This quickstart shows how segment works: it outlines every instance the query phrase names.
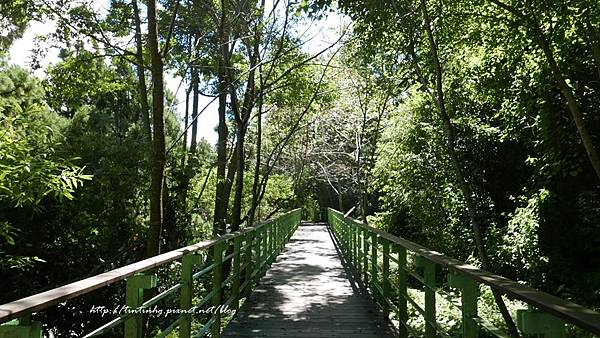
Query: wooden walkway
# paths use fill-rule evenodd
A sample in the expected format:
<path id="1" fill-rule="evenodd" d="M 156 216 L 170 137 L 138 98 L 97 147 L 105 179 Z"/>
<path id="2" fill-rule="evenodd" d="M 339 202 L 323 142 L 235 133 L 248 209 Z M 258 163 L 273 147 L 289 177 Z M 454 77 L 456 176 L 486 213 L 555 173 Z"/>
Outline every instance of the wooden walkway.
<path id="1" fill-rule="evenodd" d="M 333 337 L 346 338 L 369 337 L 393 337 L 388 322 L 374 306 L 361 287 L 350 277 L 351 273 L 343 264 L 326 224 L 322 223 L 302 223 L 284 250 L 275 262 L 226 329 L 221 337 Z"/>

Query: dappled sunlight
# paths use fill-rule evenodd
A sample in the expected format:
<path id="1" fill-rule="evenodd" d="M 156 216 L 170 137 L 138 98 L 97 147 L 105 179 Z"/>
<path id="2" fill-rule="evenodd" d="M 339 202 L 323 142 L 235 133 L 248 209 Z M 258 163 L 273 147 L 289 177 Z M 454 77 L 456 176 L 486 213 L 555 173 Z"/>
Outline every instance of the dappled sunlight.
<path id="1" fill-rule="evenodd" d="M 390 335 L 387 327 L 388 323 L 359 288 L 342 262 L 325 223 L 302 224 L 291 239 L 282 253 L 244 305 L 239 314 L 225 330 L 224 337 L 241 336 L 259 336 L 270 337 L 284 336 L 304 337 L 318 337 L 341 336 L 348 337 L 384 337 Z"/>

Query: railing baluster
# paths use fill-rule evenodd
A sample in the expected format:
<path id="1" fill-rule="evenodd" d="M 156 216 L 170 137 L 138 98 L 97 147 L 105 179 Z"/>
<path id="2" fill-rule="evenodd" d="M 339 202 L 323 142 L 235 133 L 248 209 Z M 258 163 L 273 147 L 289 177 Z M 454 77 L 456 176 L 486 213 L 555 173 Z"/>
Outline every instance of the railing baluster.
<path id="1" fill-rule="evenodd" d="M 358 266 L 358 237 L 357 226 L 353 224 L 352 225 L 352 242 L 353 240 L 352 247 L 353 245 L 352 251 L 353 249 L 352 256 L 352 262 L 354 266 Z"/>
<path id="2" fill-rule="evenodd" d="M 397 253 L 398 265 L 397 275 L 398 273 L 398 310 L 399 332 L 399 338 L 408 338 L 408 331 L 406 327 L 408 320 L 408 316 L 407 299 L 408 295 L 407 272 L 407 249 L 398 244 L 394 245 Z"/>
<path id="3" fill-rule="evenodd" d="M 378 271 L 377 266 L 378 262 L 377 251 L 379 243 L 378 242 L 378 237 L 376 233 L 371 233 L 371 282 L 373 293 L 374 298 L 379 298 L 377 285 L 378 281 Z"/>
<path id="4" fill-rule="evenodd" d="M 544 338 L 565 338 L 564 326 L 564 322 L 561 320 L 553 316 L 542 311 L 537 310 L 530 306 L 529 309 L 522 310 L 518 310 L 517 315 L 517 324 L 519 328 L 524 334 L 531 335 L 538 335 Z"/>
<path id="5" fill-rule="evenodd" d="M 369 267 L 368 260 L 368 237 L 367 232 L 365 229 L 361 229 L 362 231 L 363 253 L 362 251 L 363 258 L 362 256 L 363 264 L 363 274 L 364 278 L 363 279 L 366 287 L 368 284 L 368 265 Z"/>
<path id="6" fill-rule="evenodd" d="M 213 272 L 213 291 L 212 304 L 216 312 L 213 315 L 214 320 L 211 326 L 211 337 L 219 338 L 220 336 L 221 316 L 220 311 L 220 306 L 222 302 L 222 290 L 221 286 L 222 280 L 222 269 L 223 257 L 224 241 L 219 241 L 215 243 L 213 250 L 213 261 L 215 265 Z"/>
<path id="7" fill-rule="evenodd" d="M 473 318 L 477 317 L 477 301 L 479 293 L 479 289 L 476 282 L 458 273 L 450 273 L 448 276 L 448 284 L 452 287 L 460 289 L 461 293 L 462 330 L 463 334 L 463 338 L 475 338 L 479 336 L 479 327 Z"/>
<path id="8" fill-rule="evenodd" d="M 254 276 L 256 282 L 260 277 L 258 271 L 262 270 L 263 250 L 264 252 L 263 248 L 265 243 L 265 238 L 264 234 L 265 230 L 264 226 L 263 228 L 257 231 L 256 234 L 258 240 L 257 243 L 256 257 L 255 262 L 254 269 L 253 269 L 256 273 L 255 278 Z"/>
<path id="9" fill-rule="evenodd" d="M 242 238 L 242 236 L 238 236 L 234 238 L 234 248 L 233 265 L 232 288 L 232 301 L 233 309 L 238 310 L 239 308 L 240 284 L 240 268 L 241 264 L 240 259 L 241 258 L 240 249 Z"/>
<path id="10" fill-rule="evenodd" d="M 182 257 L 182 263 L 181 287 L 180 298 L 180 308 L 182 311 L 182 318 L 180 326 L 180 332 L 179 336 L 185 338 L 189 338 L 191 334 L 191 314 L 187 312 L 192 307 L 193 284 L 193 266 L 201 264 L 201 255 L 197 254 L 189 254 Z"/>
<path id="11" fill-rule="evenodd" d="M 363 254 L 362 245 L 361 232 L 362 234 L 361 229 L 356 226 L 355 225 L 356 239 L 356 248 L 357 252 L 356 261 L 356 265 L 358 274 L 361 274 L 362 272 Z"/>
<path id="12" fill-rule="evenodd" d="M 416 256 L 415 265 L 424 268 L 424 279 L 425 285 L 424 289 L 425 299 L 425 338 L 432 338 L 436 337 L 436 328 L 434 324 L 436 321 L 436 295 L 435 290 L 436 286 L 435 273 L 436 264 L 421 256 Z"/>
<path id="13" fill-rule="evenodd" d="M 244 297 L 250 294 L 252 283 L 251 279 L 253 270 L 253 255 L 254 237 L 256 230 L 251 230 L 246 233 L 244 242 L 245 246 L 244 264 L 245 266 L 245 277 L 244 282 L 246 286 L 244 290 L 242 290 Z"/>
<path id="14" fill-rule="evenodd" d="M 138 274 L 126 279 L 126 306 L 131 310 L 136 309 L 142 305 L 144 301 L 144 290 L 156 287 L 157 283 L 157 279 L 156 274 Z M 126 338 L 138 338 L 142 337 L 143 331 L 143 315 L 140 313 L 135 313 L 133 316 L 125 321 L 125 330 L 124 334 Z"/>
<path id="15" fill-rule="evenodd" d="M 350 255 L 351 250 L 350 237 L 350 232 L 349 230 L 350 226 L 345 221 L 343 224 L 344 229 L 345 247 L 345 253 L 346 257 L 349 257 Z"/>
<path id="16" fill-rule="evenodd" d="M 382 279 L 383 297 L 383 307 L 387 317 L 390 308 L 387 300 L 391 299 L 390 285 L 389 274 L 390 270 L 389 261 L 389 256 L 390 250 L 389 241 L 386 239 L 382 239 L 383 263 Z"/>

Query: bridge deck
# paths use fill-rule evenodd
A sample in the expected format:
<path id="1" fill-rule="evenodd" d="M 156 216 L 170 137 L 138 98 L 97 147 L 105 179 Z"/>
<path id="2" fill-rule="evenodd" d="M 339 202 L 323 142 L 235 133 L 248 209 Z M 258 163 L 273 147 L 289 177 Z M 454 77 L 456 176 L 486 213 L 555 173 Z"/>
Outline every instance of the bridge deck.
<path id="1" fill-rule="evenodd" d="M 222 336 L 227 337 L 339 337 L 347 338 L 366 337 L 392 337 L 386 320 L 374 306 L 368 297 L 351 277 L 351 273 L 342 265 L 341 257 L 336 248 L 325 223 L 302 223 L 292 237 L 289 243 L 242 307 L 239 313 L 228 326 Z"/>

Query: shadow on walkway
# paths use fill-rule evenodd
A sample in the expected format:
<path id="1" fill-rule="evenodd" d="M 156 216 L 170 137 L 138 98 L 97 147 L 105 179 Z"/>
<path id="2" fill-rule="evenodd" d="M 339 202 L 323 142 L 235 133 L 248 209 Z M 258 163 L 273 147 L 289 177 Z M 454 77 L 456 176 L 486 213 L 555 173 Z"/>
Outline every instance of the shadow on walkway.
<path id="1" fill-rule="evenodd" d="M 342 259 L 326 223 L 303 223 L 292 237 L 283 251 L 242 307 L 239 313 L 228 326 L 222 336 L 227 337 L 336 337 L 342 338 L 369 337 L 392 337 L 389 323 L 372 303 L 359 282 L 352 278 L 351 267 Z"/>

